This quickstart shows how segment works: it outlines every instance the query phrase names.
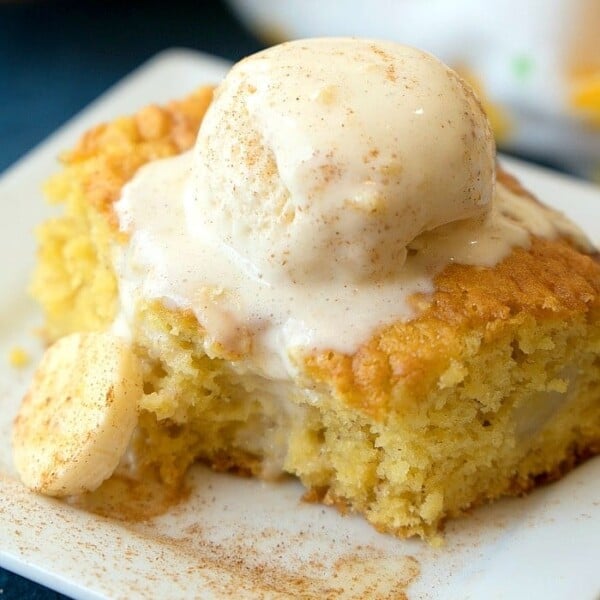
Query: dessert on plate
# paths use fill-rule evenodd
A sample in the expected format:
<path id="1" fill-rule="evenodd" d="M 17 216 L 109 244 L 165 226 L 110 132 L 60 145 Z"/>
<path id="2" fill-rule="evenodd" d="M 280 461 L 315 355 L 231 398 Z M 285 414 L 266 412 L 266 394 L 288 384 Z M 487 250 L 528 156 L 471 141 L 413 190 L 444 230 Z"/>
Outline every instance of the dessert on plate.
<path id="1" fill-rule="evenodd" d="M 76 147 L 62 157 L 64 168 L 46 184 L 50 200 L 64 205 L 64 214 L 41 225 L 33 292 L 44 310 L 49 347 L 14 424 L 14 461 L 24 482 L 34 490 L 63 497 L 95 488 L 116 470 L 133 478 L 155 472 L 166 485 L 177 485 L 194 461 L 268 478 L 287 473 L 300 478 L 310 498 L 363 514 L 378 529 L 401 536 L 434 537 L 446 519 L 497 497 L 523 493 L 542 481 L 557 478 L 582 459 L 600 452 L 600 263 L 595 249 L 574 223 L 539 202 L 495 162 L 495 148 L 488 121 L 474 93 L 458 75 L 429 54 L 391 42 L 324 38 L 284 43 L 240 61 L 215 91 L 207 87 L 164 107 L 154 106 L 86 132 Z"/>

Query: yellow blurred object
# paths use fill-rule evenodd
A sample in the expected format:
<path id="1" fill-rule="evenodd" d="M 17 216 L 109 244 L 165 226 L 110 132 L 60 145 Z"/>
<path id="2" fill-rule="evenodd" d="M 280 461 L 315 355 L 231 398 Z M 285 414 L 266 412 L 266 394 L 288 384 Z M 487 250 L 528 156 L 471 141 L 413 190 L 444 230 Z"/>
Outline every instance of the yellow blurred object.
<path id="1" fill-rule="evenodd" d="M 600 129 L 600 69 L 599 71 L 583 76 L 578 77 L 574 83 L 571 98 L 571 104 L 575 109 L 583 114 L 590 125 Z"/>
<path id="2" fill-rule="evenodd" d="M 15 347 L 10 350 L 9 356 L 9 361 L 10 365 L 16 368 L 22 368 L 26 366 L 30 361 L 30 357 L 28 353 L 24 349 L 20 347 Z"/>

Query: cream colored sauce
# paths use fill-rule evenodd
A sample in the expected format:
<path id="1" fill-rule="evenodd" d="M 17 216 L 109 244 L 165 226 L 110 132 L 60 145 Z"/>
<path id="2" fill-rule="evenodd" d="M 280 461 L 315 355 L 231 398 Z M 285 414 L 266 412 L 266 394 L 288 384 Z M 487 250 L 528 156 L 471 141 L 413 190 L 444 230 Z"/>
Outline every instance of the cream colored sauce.
<path id="1" fill-rule="evenodd" d="M 497 186 L 492 212 L 484 221 L 468 220 L 440 227 L 413 240 L 407 261 L 394 277 L 382 280 L 346 283 L 318 280 L 306 283 L 280 282 L 276 284 L 251 276 L 234 254 L 225 251 L 208 236 L 203 238 L 190 231 L 183 200 L 192 164 L 192 153 L 159 161 L 143 168 L 126 188 L 117 208 L 122 229 L 130 234 L 129 242 L 121 248 L 117 267 L 124 322 L 135 322 L 136 306 L 140 300 L 160 299 L 169 307 L 191 308 L 207 332 L 206 352 L 215 355 L 214 344 L 219 343 L 235 352 L 241 340 L 250 339 L 254 369 L 271 377 L 284 377 L 293 369 L 288 360 L 288 351 L 299 348 L 304 352 L 326 349 L 351 352 L 380 326 L 414 316 L 410 295 L 434 292 L 433 276 L 451 262 L 492 267 L 516 246 L 528 247 L 531 229 L 537 235 L 552 238 L 560 233 L 577 235 L 577 230 L 558 214 L 527 199 L 515 195 L 501 185 Z"/>
<path id="2" fill-rule="evenodd" d="M 118 252 L 117 269 L 122 306 L 120 328 L 135 323 L 138 302 L 156 298 L 170 307 L 192 310 L 206 331 L 205 350 L 209 356 L 244 355 L 239 367 L 273 378 L 287 378 L 294 371 L 290 355 L 329 349 L 351 353 L 383 325 L 413 317 L 412 295 L 434 292 L 433 276 L 452 262 L 493 267 L 516 246 L 528 246 L 531 236 L 581 235 L 567 220 L 527 198 L 518 197 L 494 181 L 494 147 L 487 121 L 474 97 L 446 67 L 428 55 L 395 44 L 353 40 L 312 40 L 278 46 L 239 63 L 224 82 L 202 125 L 196 148 L 181 156 L 152 163 L 142 168 L 125 188 L 116 208 L 122 230 L 131 236 Z"/>

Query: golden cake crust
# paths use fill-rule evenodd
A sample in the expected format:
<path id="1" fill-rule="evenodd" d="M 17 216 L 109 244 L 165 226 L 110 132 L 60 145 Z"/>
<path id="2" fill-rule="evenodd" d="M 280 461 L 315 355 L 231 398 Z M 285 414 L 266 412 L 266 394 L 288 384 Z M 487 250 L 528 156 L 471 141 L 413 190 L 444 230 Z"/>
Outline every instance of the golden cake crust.
<path id="1" fill-rule="evenodd" d="M 130 117 L 122 117 L 109 123 L 101 124 L 84 133 L 75 147 L 61 155 L 61 163 L 76 180 L 89 204 L 116 225 L 112 204 L 119 198 L 122 188 L 133 176 L 139 167 L 150 161 L 175 155 L 190 149 L 194 144 L 200 123 L 212 99 L 213 87 L 205 85 L 184 99 L 171 101 L 166 106 L 149 105 Z M 62 197 L 61 175 L 50 181 L 46 188 L 50 197 L 60 201 Z"/>
<path id="2" fill-rule="evenodd" d="M 111 262 L 111 246 L 118 228 L 112 204 L 119 198 L 122 188 L 142 165 L 153 160 L 178 154 L 192 147 L 201 121 L 212 98 L 213 86 L 204 86 L 182 100 L 173 101 L 164 106 L 150 105 L 131 117 L 122 117 L 95 127 L 86 132 L 72 150 L 63 153 L 60 158 L 63 168 L 46 182 L 44 192 L 51 203 L 64 205 L 63 216 L 44 222 L 36 231 L 38 242 L 38 260 L 31 284 L 32 295 L 40 301 L 45 314 L 45 335 L 50 342 L 70 332 L 104 329 L 113 321 L 116 313 L 117 286 Z"/>

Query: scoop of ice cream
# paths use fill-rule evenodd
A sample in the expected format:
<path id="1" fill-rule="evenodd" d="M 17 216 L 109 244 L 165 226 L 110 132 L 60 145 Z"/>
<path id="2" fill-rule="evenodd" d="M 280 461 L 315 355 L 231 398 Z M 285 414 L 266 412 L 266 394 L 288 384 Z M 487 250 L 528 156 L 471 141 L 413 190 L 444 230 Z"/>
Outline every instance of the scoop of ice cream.
<path id="1" fill-rule="evenodd" d="M 488 121 L 471 89 L 450 68 L 426 53 L 394 43 L 349 38 L 300 40 L 276 46 L 243 60 L 233 68 L 218 90 L 203 122 L 194 153 L 193 185 L 187 206 L 189 221 L 234 253 L 253 275 L 268 282 L 330 280 L 357 281 L 391 276 L 404 265 L 408 244 L 419 234 L 456 220 L 485 217 L 489 210 L 493 193 L 495 148 Z"/>

